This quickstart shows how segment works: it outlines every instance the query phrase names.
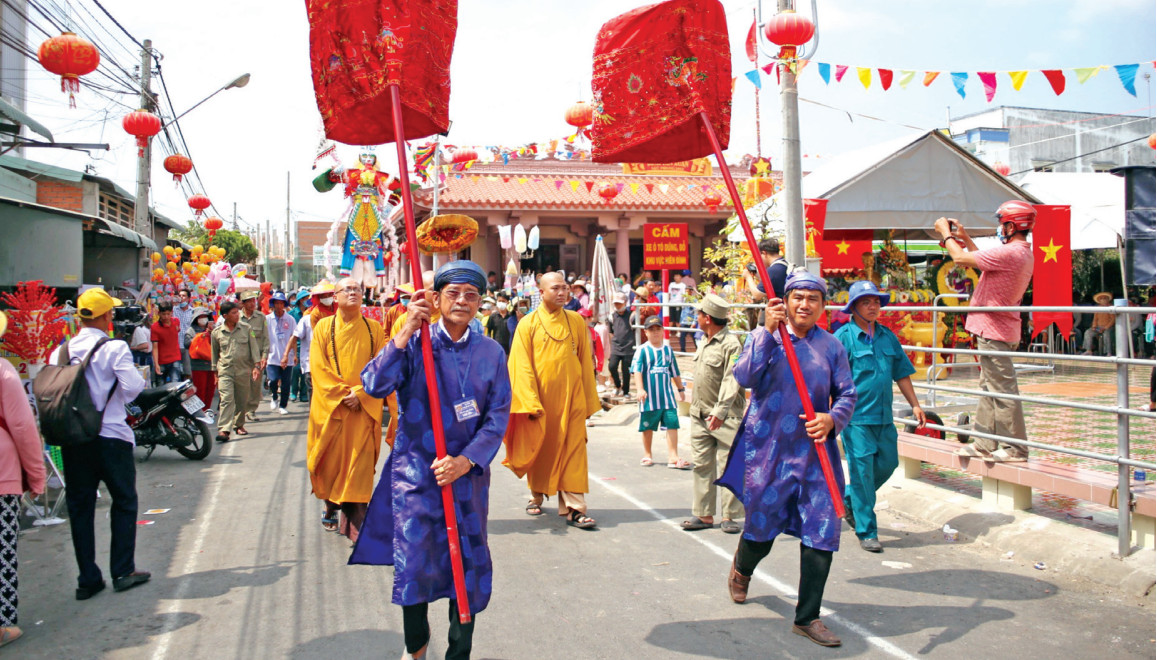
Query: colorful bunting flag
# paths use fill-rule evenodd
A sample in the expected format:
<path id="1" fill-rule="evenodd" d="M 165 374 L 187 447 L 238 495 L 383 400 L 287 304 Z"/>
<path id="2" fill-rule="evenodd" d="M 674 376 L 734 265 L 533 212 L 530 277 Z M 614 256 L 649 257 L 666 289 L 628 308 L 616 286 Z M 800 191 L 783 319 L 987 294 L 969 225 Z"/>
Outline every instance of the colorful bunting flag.
<path id="1" fill-rule="evenodd" d="M 595 182 L 589 181 L 585 181 L 584 184 L 586 188 L 588 193 L 592 191 L 594 183 Z"/>
<path id="2" fill-rule="evenodd" d="M 639 184 L 637 183 L 631 183 L 630 186 L 632 194 L 637 194 L 639 188 Z"/>
<path id="3" fill-rule="evenodd" d="M 893 80 L 893 71 L 888 69 L 879 69 L 877 70 L 883 90 L 886 91 L 890 88 Z"/>
<path id="4" fill-rule="evenodd" d="M 653 194 L 654 186 L 654 184 L 648 183 L 644 185 L 646 189 L 649 194 Z"/>
<path id="5" fill-rule="evenodd" d="M 968 73 L 964 72 L 952 72 L 951 75 L 953 83 L 957 91 L 962 98 L 965 98 L 966 94 L 964 87 L 968 78 Z"/>
<path id="6" fill-rule="evenodd" d="M 913 80 L 915 74 L 915 70 L 901 70 L 900 75 L 899 84 L 902 89 L 906 89 L 907 85 Z"/>
<path id="7" fill-rule="evenodd" d="M 826 63 L 818 63 L 817 65 L 819 73 L 826 86 L 830 81 L 830 64 Z"/>
<path id="8" fill-rule="evenodd" d="M 977 75 L 983 85 L 987 102 L 991 103 L 995 94 L 997 85 L 996 76 L 996 72 L 978 72 Z"/>
<path id="9" fill-rule="evenodd" d="M 1120 80 L 1127 92 L 1134 96 L 1137 95 L 1135 88 L 1135 78 L 1140 64 L 1128 64 L 1126 65 L 1117 65 L 1114 67 L 1118 74 Z"/>
<path id="10" fill-rule="evenodd" d="M 1027 77 L 1028 71 L 1012 71 L 1008 72 L 1014 91 L 1020 91 Z"/>
<path id="11" fill-rule="evenodd" d="M 1056 95 L 1062 94 L 1065 88 L 1065 78 L 1063 72 L 1060 70 L 1042 70 L 1041 73 L 1045 76 Z"/>
<path id="12" fill-rule="evenodd" d="M 572 192 L 577 192 L 578 189 L 582 182 L 578 181 L 573 181 L 573 179 L 570 183 L 571 189 L 572 187 Z"/>
<path id="13" fill-rule="evenodd" d="M 1073 69 L 1077 75 L 1078 83 L 1083 84 L 1096 75 L 1097 75 L 1102 67 L 1098 66 L 1099 67 L 1090 67 Z"/>
<path id="14" fill-rule="evenodd" d="M 842 79 L 848 68 L 846 65 L 842 65 L 836 64 L 836 82 L 842 82 Z"/>
<path id="15" fill-rule="evenodd" d="M 761 83 L 758 70 L 754 69 L 743 74 L 755 85 L 756 89 L 761 89 Z"/>
<path id="16" fill-rule="evenodd" d="M 927 87 L 931 85 L 933 81 L 937 78 L 940 72 L 936 71 L 926 71 L 923 81 L 923 86 Z"/>
<path id="17" fill-rule="evenodd" d="M 861 83 L 865 89 L 869 89 L 871 82 L 871 68 L 857 67 L 857 75 Z"/>

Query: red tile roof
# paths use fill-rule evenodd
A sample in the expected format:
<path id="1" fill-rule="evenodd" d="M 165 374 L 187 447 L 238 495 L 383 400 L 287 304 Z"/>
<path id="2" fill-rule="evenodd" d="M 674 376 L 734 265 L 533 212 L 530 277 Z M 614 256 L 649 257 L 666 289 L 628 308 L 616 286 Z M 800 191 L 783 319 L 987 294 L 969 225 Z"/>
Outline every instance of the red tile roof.
<path id="1" fill-rule="evenodd" d="M 723 201 L 718 213 L 730 213 L 730 199 L 721 176 L 675 176 L 625 175 L 620 165 L 603 165 L 586 162 L 574 163 L 563 161 L 518 161 L 505 166 L 497 163 L 476 165 L 470 169 L 447 174 L 439 195 L 439 207 L 449 209 L 504 208 L 508 209 L 623 210 L 676 210 L 709 212 L 703 198 L 710 191 L 716 192 Z M 598 194 L 599 186 L 605 183 L 620 185 L 619 194 L 607 203 Z M 415 193 L 415 203 L 428 208 L 432 203 L 432 188 L 423 188 Z M 741 172 L 732 167 L 733 176 L 739 179 Z M 742 192 L 742 180 L 736 181 Z"/>

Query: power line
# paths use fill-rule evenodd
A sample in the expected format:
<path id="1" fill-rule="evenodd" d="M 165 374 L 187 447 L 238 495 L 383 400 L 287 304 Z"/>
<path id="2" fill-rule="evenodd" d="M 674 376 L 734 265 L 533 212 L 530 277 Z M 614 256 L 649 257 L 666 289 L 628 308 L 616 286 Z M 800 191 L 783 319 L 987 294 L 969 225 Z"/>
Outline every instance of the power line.
<path id="1" fill-rule="evenodd" d="M 130 33 L 128 31 L 102 4 L 99 0 L 93 0 L 94 4 L 139 48 L 143 50 L 144 48 L 143 44 Z"/>
<path id="2" fill-rule="evenodd" d="M 1107 147 L 1084 153 L 1068 158 L 1062 160 L 1054 161 L 1048 164 L 1049 167 L 1059 164 L 1082 158 L 1091 155 L 1115 149 L 1126 146 L 1130 144 L 1144 140 L 1148 140 L 1150 136 L 1144 134 L 1143 136 Z M 1021 174 L 1035 171 L 1034 167 L 1026 170 L 1010 173 L 1009 177 Z"/>

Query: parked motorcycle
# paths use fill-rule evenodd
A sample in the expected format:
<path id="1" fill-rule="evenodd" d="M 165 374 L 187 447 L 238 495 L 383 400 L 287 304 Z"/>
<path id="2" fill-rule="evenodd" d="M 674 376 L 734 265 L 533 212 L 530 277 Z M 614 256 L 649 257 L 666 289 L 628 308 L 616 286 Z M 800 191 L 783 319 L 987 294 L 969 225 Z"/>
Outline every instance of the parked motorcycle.
<path id="1" fill-rule="evenodd" d="M 148 448 L 147 460 L 158 446 L 165 446 L 192 460 L 202 460 L 210 454 L 212 446 L 214 419 L 203 410 L 205 404 L 196 394 L 196 388 L 188 381 L 179 381 L 144 390 L 127 407 L 127 422 L 134 432 L 137 446 Z"/>

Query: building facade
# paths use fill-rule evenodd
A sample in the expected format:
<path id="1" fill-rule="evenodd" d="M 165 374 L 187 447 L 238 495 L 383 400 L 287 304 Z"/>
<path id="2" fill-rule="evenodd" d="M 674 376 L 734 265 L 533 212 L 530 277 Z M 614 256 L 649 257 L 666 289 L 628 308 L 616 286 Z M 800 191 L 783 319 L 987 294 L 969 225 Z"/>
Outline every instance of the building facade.
<path id="1" fill-rule="evenodd" d="M 1012 178 L 1034 171 L 1081 173 L 1106 172 L 1118 166 L 1154 165 L 1154 152 L 1145 141 L 1154 131 L 1154 118 L 1134 115 L 1106 115 L 1095 113 L 1004 106 L 951 119 L 950 132 L 956 142 L 989 165 L 1007 164 Z"/>

